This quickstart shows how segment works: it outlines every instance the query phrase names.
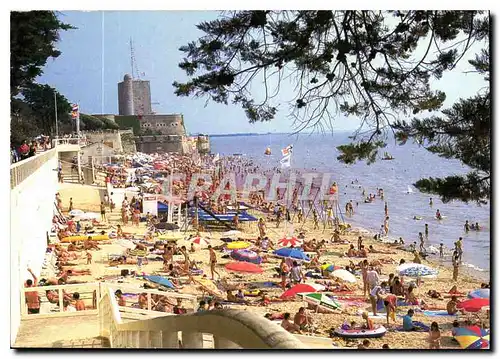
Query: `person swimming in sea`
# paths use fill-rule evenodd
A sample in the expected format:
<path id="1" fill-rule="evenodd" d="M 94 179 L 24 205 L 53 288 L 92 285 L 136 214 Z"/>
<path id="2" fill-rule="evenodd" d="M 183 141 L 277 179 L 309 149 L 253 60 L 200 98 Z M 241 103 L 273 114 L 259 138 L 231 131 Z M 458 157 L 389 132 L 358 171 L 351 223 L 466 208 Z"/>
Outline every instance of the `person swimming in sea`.
<path id="1" fill-rule="evenodd" d="M 435 217 L 437 218 L 435 219 L 441 220 L 442 218 L 442 216 L 439 210 L 440 209 L 437 209 Z"/>
<path id="2" fill-rule="evenodd" d="M 464 225 L 464 228 L 465 232 L 469 232 L 471 228 L 470 227 L 469 222 L 467 219 Z"/>
<path id="3" fill-rule="evenodd" d="M 443 243 L 440 243 L 439 250 L 439 254 L 440 258 L 443 258 L 444 256 L 444 247 Z"/>
<path id="4" fill-rule="evenodd" d="M 432 208 L 433 203 L 433 199 L 431 198 L 430 197 L 429 204 Z"/>

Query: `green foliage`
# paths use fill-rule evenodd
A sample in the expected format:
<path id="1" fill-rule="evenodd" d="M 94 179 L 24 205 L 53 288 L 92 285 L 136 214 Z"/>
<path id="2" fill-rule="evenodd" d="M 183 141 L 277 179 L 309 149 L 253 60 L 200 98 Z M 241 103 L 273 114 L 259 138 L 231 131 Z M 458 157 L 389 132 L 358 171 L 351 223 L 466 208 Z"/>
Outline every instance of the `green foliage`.
<path id="1" fill-rule="evenodd" d="M 333 128 L 333 123 L 339 115 L 362 118 L 362 124 L 352 137 L 353 143 L 337 147 L 342 152 L 338 159 L 347 163 L 363 159 L 370 163 L 375 161 L 378 149 L 383 147 L 388 135 L 393 133 L 400 117 L 441 110 L 447 94 L 431 89 L 431 80 L 441 78 L 445 72 L 454 69 L 475 42 L 487 40 L 490 32 L 489 14 L 478 11 L 239 11 L 225 12 L 215 20 L 201 23 L 196 27 L 204 33 L 199 39 L 179 48 L 184 56 L 179 66 L 188 76 L 186 83 L 174 82 L 175 94 L 179 96 L 203 97 L 216 102 L 226 104 L 232 103 L 241 106 L 250 122 L 269 121 L 275 118 L 279 105 L 274 98 L 280 93 L 282 81 L 290 81 L 295 87 L 293 97 L 288 99 L 296 132 L 311 128 L 316 129 Z M 453 156 L 482 170 L 489 165 L 482 154 L 475 157 L 463 151 Z M 480 72 L 488 73 L 489 51 L 484 51 L 469 62 Z M 452 146 L 445 150 L 446 144 L 442 142 L 428 149 L 443 155 L 449 155 L 459 148 Z M 254 81 L 262 82 L 265 88 L 258 95 L 264 99 L 257 100 L 251 86 Z M 449 198 L 468 198 L 485 192 L 467 191 L 464 186 L 464 196 L 453 195 Z M 427 136 L 439 122 L 429 120 L 426 126 Z M 468 114 L 467 109 L 454 108 L 456 118 Z M 461 140 L 449 131 L 447 141 Z M 408 131 L 407 138 L 424 134 Z M 478 121 L 489 127 L 489 117 Z M 418 123 L 413 121 L 407 128 L 415 130 Z M 484 138 L 475 138 L 473 144 L 484 142 Z M 482 127 L 477 136 L 481 136 L 486 127 Z M 485 113 L 476 108 L 478 117 Z"/>
<path id="2" fill-rule="evenodd" d="M 491 152 L 491 96 L 489 86 L 485 90 L 470 98 L 457 101 L 451 108 L 442 111 L 443 116 L 434 116 L 422 119 L 414 119 L 409 123 L 405 121 L 398 121 L 392 125 L 396 132 L 396 139 L 403 145 L 408 139 L 412 138 L 425 146 L 427 150 L 437 154 L 442 157 L 458 159 L 473 170 L 464 176 L 452 176 L 441 179 L 430 178 L 420 180 L 414 185 L 424 192 L 439 194 L 444 202 L 454 199 L 483 203 L 490 198 Z M 479 73 L 486 74 L 485 79 L 489 79 L 489 52 L 485 50 L 471 62 Z"/>
<path id="3" fill-rule="evenodd" d="M 34 82 L 35 78 L 43 73 L 43 69 L 49 57 L 56 58 L 60 55 L 60 51 L 56 49 L 55 45 L 59 38 L 59 31 L 73 29 L 75 28 L 58 20 L 54 11 L 39 11 L 17 12 L 13 11 L 10 15 L 10 40 L 11 62 L 10 66 L 11 80 L 11 98 L 17 95 Z"/>
<path id="4" fill-rule="evenodd" d="M 120 129 L 119 125 L 115 122 L 105 117 L 99 117 L 99 119 L 103 122 L 104 126 L 104 129 L 109 129 L 116 130 Z"/>
<path id="5" fill-rule="evenodd" d="M 120 129 L 127 129 L 132 128 L 135 136 L 141 135 L 141 131 L 140 122 L 137 116 L 133 115 L 130 116 L 115 116 L 115 121 L 117 125 L 118 125 Z"/>
<path id="6" fill-rule="evenodd" d="M 67 99 L 53 88 L 48 85 L 43 85 L 34 83 L 29 85 L 23 89 L 24 103 L 30 107 L 33 115 L 32 119 L 36 127 L 45 134 L 51 134 L 55 133 L 55 108 L 54 93 L 56 94 L 57 100 L 57 106 L 58 122 L 59 126 L 74 126 L 70 117 L 71 106 Z"/>

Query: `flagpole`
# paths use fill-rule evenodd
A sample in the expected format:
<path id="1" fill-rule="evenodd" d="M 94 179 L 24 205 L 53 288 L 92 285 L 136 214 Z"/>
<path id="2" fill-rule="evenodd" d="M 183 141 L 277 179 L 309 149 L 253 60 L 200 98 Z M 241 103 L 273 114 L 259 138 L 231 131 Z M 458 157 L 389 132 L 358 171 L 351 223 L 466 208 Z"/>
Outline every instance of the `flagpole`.
<path id="1" fill-rule="evenodd" d="M 57 104 L 57 100 L 56 91 L 54 91 L 54 95 L 55 111 L 55 124 L 56 138 L 58 138 L 58 119 Z"/>

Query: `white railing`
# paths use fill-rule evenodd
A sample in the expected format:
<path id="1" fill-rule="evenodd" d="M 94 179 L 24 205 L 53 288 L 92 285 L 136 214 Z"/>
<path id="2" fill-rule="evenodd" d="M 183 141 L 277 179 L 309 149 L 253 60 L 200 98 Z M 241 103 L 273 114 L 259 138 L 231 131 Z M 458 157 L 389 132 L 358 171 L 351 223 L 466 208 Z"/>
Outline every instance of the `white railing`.
<path id="1" fill-rule="evenodd" d="M 54 147 L 58 145 L 77 145 L 82 146 L 86 145 L 88 141 L 86 139 L 80 138 L 56 138 L 52 140 L 52 147 Z"/>
<path id="2" fill-rule="evenodd" d="M 124 284 L 120 284 L 97 282 L 88 283 L 56 285 L 37 287 L 25 287 L 21 289 L 21 319 L 28 319 L 69 316 L 90 315 L 98 314 L 98 310 L 97 302 L 107 290 L 109 287 L 113 292 L 119 289 L 124 293 L 133 293 L 135 294 L 146 293 L 147 297 L 147 306 L 145 310 L 131 306 L 131 301 L 124 297 L 128 305 L 119 307 L 120 312 L 126 313 L 127 318 L 140 319 L 168 315 L 170 313 L 160 312 L 153 309 L 153 295 L 163 296 L 168 298 L 175 302 L 177 298 L 181 298 L 185 302 L 189 303 L 186 309 L 190 312 L 196 311 L 197 301 L 196 296 L 192 295 L 139 288 Z M 58 294 L 57 311 L 47 312 L 42 312 L 38 314 L 29 314 L 26 302 L 26 292 L 38 292 L 43 305 L 46 301 L 46 291 L 57 291 Z M 85 302 L 87 309 L 83 311 L 72 312 L 64 310 L 64 294 L 71 294 L 78 291 L 81 299 Z M 45 309 L 44 304 L 41 308 Z"/>
<path id="3" fill-rule="evenodd" d="M 11 164 L 10 169 L 10 182 L 11 190 L 17 186 L 31 175 L 36 172 L 39 168 L 52 158 L 57 155 L 56 149 L 52 149 L 43 152 L 27 159 Z"/>
<path id="4" fill-rule="evenodd" d="M 204 347 L 203 334 L 212 334 L 215 349 L 306 349 L 300 340 L 279 326 L 270 324 L 268 320 L 247 311 L 237 310 L 215 310 L 192 314 L 166 316 L 157 318 L 126 323 L 123 322 L 112 288 L 107 288 L 99 302 L 101 336 L 108 337 L 111 348 L 180 348 L 191 349 Z"/>
<path id="5" fill-rule="evenodd" d="M 21 320 L 30 320 L 38 318 L 57 317 L 89 315 L 93 315 L 98 314 L 97 302 L 100 297 L 100 291 L 101 289 L 99 283 L 84 283 L 80 284 L 72 284 L 48 286 L 36 287 L 27 287 L 21 289 Z M 28 308 L 26 302 L 26 292 L 38 292 L 42 308 L 46 300 L 41 300 L 44 298 L 47 291 L 57 291 L 58 295 L 58 302 L 53 304 L 57 304 L 57 311 L 53 312 L 34 314 L 28 313 Z M 80 299 L 84 301 L 87 309 L 83 311 L 78 311 L 74 312 L 70 311 L 65 311 L 65 303 L 64 296 L 78 291 L 80 295 Z M 90 299 L 84 296 L 90 293 Z M 93 301 L 89 304 L 89 300 Z"/>

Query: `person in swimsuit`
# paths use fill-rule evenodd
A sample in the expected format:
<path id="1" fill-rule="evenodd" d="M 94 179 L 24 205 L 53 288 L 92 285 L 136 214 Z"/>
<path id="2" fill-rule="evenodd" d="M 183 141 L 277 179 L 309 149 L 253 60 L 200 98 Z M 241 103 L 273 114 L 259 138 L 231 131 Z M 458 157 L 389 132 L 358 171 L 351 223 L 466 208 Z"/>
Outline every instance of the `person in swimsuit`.
<path id="1" fill-rule="evenodd" d="M 36 314 L 40 313 L 40 300 L 39 293 L 35 291 L 30 291 L 32 292 L 25 292 L 25 297 L 28 310 L 28 314 Z M 30 287 L 37 287 L 38 285 L 38 280 L 30 268 L 27 269 L 31 275 L 33 279 L 27 279 L 24 286 L 27 288 Z"/>
<path id="2" fill-rule="evenodd" d="M 104 222 L 106 222 L 106 209 L 104 203 L 105 202 L 101 202 L 100 206 L 101 220 Z"/>
<path id="3" fill-rule="evenodd" d="M 439 326 L 437 322 L 432 322 L 429 332 L 429 349 L 440 349 L 440 342 L 441 334 L 439 328 Z"/>
<path id="4" fill-rule="evenodd" d="M 216 273 L 220 280 L 220 274 L 215 268 L 217 261 L 216 253 L 215 252 L 211 245 L 208 246 L 210 258 L 209 261 L 211 274 L 212 278 L 210 279 L 214 280 L 214 273 Z"/>

